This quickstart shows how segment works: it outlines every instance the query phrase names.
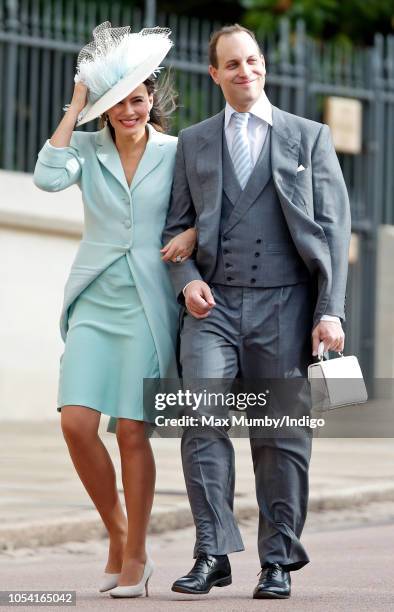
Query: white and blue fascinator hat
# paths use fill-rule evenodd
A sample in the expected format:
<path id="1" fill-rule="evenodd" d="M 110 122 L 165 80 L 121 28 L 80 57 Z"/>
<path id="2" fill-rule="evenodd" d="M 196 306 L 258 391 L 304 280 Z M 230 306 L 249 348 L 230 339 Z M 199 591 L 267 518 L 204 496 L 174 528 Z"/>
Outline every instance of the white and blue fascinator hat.
<path id="1" fill-rule="evenodd" d="M 161 69 L 160 64 L 171 48 L 173 44 L 169 37 L 171 31 L 167 28 L 146 28 L 137 33 L 132 33 L 129 26 L 112 28 L 110 22 L 104 22 L 96 27 L 93 31 L 93 40 L 80 51 L 77 61 L 77 70 L 74 81 L 84 83 L 88 88 L 88 103 L 79 115 L 77 126 L 82 125 L 96 118 L 126 97 L 138 86 L 153 74 L 155 75 Z"/>

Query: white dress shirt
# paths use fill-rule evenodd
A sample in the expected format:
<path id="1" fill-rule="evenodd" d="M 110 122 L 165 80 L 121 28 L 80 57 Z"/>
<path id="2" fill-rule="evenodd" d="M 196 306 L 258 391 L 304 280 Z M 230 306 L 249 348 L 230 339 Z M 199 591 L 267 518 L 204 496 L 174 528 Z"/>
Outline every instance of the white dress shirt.
<path id="1" fill-rule="evenodd" d="M 272 107 L 264 90 L 262 94 L 249 111 L 250 115 L 247 131 L 250 150 L 253 167 L 255 166 L 263 146 L 268 130 L 268 125 L 273 126 L 272 111 Z M 226 140 L 229 152 L 231 152 L 234 135 L 235 123 L 231 116 L 237 111 L 227 102 L 225 108 L 224 127 Z M 332 321 L 340 324 L 339 317 L 331 315 L 323 315 L 320 321 Z M 187 283 L 183 290 L 184 294 L 186 287 L 191 283 Z"/>

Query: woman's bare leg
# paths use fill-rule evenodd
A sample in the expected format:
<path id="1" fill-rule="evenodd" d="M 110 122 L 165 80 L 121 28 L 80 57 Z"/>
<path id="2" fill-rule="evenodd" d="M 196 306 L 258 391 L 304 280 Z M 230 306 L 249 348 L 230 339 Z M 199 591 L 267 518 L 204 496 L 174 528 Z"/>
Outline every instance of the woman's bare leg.
<path id="1" fill-rule="evenodd" d="M 153 501 L 155 484 L 155 463 L 149 439 L 146 435 L 143 422 L 126 419 L 118 419 L 116 432 L 120 451 L 122 470 L 122 475 L 128 522 L 128 534 L 121 574 L 118 582 L 118 586 L 126 586 L 136 584 L 141 580 L 146 559 L 146 535 Z"/>
<path id="2" fill-rule="evenodd" d="M 98 434 L 101 413 L 85 406 L 62 406 L 61 415 L 61 426 L 74 466 L 86 490 L 98 511 L 108 532 L 109 538 L 109 550 L 108 559 L 105 571 L 109 573 L 117 573 L 121 571 L 124 549 L 127 537 L 127 520 L 121 504 L 116 485 L 116 476 L 114 466 L 107 450 Z"/>

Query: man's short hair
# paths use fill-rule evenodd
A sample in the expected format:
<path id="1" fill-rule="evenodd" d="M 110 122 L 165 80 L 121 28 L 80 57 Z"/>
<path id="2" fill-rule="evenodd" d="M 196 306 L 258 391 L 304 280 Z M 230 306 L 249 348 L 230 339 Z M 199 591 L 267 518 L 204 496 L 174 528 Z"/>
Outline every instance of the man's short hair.
<path id="1" fill-rule="evenodd" d="M 229 26 L 224 26 L 220 29 L 212 33 L 210 38 L 208 51 L 209 57 L 209 63 L 216 68 L 218 67 L 217 48 L 217 44 L 219 39 L 223 36 L 230 35 L 235 33 L 244 32 L 248 34 L 254 41 L 260 53 L 261 51 L 254 32 L 237 23 Z"/>

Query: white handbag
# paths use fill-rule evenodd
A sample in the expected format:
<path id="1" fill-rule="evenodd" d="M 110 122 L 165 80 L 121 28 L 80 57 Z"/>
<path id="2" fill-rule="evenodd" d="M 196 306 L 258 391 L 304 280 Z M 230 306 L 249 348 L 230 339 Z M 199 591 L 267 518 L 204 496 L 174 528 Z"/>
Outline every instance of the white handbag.
<path id="1" fill-rule="evenodd" d="M 316 411 L 321 412 L 336 408 L 343 406 L 364 403 L 368 400 L 368 395 L 360 366 L 356 356 L 344 356 L 339 352 L 340 357 L 329 360 L 323 360 L 324 345 L 321 341 L 319 346 L 318 355 L 319 361 L 308 366 L 308 378 L 311 389 L 312 408 Z"/>

